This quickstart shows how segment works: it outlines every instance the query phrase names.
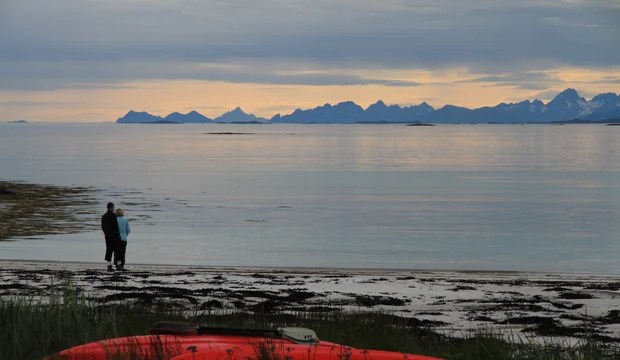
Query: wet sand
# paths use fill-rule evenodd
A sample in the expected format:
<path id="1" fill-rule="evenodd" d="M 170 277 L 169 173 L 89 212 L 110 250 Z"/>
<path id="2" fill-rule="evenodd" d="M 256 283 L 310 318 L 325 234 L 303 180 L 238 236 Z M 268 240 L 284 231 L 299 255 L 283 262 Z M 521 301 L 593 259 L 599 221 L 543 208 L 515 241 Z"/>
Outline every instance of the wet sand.
<path id="1" fill-rule="evenodd" d="M 379 311 L 404 319 L 413 326 L 442 334 L 460 337 L 479 330 L 497 330 L 521 337 L 544 341 L 556 339 L 565 342 L 576 342 L 588 336 L 604 342 L 620 343 L 620 280 L 612 276 L 510 273 L 382 271 L 331 269 L 253 269 L 168 266 L 128 265 L 132 271 L 108 273 L 103 264 L 0 261 L 0 298 L 47 295 L 51 286 L 70 282 L 96 306 L 131 303 L 147 306 L 164 306 L 186 311 L 245 311 L 267 313 L 350 311 Z"/>
<path id="2" fill-rule="evenodd" d="M 79 233 L 94 229 L 98 226 L 92 219 L 97 219 L 95 206 L 98 204 L 94 199 L 93 195 L 95 191 L 93 188 L 52 186 L 17 182 L 0 181 L 0 234 L 0 241 L 8 241 L 15 237 L 30 237 L 34 239 L 39 236 L 58 234 L 66 234 Z"/>

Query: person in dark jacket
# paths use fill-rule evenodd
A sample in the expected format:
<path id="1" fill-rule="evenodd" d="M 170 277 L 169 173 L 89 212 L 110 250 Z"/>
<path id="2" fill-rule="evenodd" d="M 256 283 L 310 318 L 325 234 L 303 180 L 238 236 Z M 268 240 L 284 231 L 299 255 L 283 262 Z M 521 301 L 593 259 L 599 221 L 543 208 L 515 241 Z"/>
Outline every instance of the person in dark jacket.
<path id="1" fill-rule="evenodd" d="M 117 220 L 117 217 L 114 211 L 114 204 L 110 202 L 107 205 L 107 212 L 102 216 L 101 221 L 101 228 L 104 233 L 105 237 L 106 247 L 105 260 L 108 264 L 107 271 L 113 272 L 114 270 L 111 264 L 112 256 L 114 254 L 114 260 L 115 266 L 117 261 L 117 254 L 116 249 L 118 244 L 121 240 L 121 237 Z"/>

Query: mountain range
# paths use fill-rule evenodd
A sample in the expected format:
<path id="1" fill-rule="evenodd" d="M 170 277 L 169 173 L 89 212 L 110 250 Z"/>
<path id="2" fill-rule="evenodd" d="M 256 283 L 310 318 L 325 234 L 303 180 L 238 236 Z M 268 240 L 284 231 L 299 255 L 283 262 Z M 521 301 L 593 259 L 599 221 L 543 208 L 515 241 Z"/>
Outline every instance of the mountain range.
<path id="1" fill-rule="evenodd" d="M 267 119 L 250 114 L 246 114 L 239 106 L 233 110 L 225 113 L 215 119 L 211 119 L 195 111 L 184 114 L 178 112 L 174 112 L 162 118 L 162 117 L 153 115 L 146 112 L 137 112 L 132 110 L 122 117 L 117 119 L 116 123 L 243 123 L 254 122 L 265 123 L 269 121 Z"/>
<path id="2" fill-rule="evenodd" d="M 568 121 L 578 119 L 584 121 L 603 121 L 620 119 L 620 96 L 614 93 L 604 93 L 597 95 L 590 100 L 581 97 L 575 89 L 570 88 L 561 92 L 552 100 L 547 103 L 537 100 L 532 101 L 528 100 L 516 103 L 501 103 L 492 107 L 487 106 L 473 109 L 451 105 L 446 105 L 437 109 L 424 102 L 418 105 L 402 107 L 398 105 L 387 105 L 380 100 L 365 109 L 351 101 L 341 102 L 335 105 L 327 104 L 306 110 L 298 109 L 289 114 L 278 114 L 268 119 L 245 113 L 240 106 L 212 120 L 195 111 L 184 114 L 174 112 L 163 118 L 144 112 L 129 111 L 126 115 L 118 119 L 116 123 L 284 123 L 323 123 L 341 124 L 364 123 L 412 123 L 416 122 L 439 123 L 544 123 Z"/>

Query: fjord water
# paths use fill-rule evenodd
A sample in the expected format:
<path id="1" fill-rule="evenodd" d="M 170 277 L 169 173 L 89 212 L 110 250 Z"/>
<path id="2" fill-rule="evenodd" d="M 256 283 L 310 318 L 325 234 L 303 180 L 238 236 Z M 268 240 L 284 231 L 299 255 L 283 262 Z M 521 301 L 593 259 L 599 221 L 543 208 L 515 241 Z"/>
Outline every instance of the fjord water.
<path id="1" fill-rule="evenodd" d="M 124 208 L 132 224 L 127 257 L 128 263 L 234 266 L 494 270 L 620 273 L 620 128 L 597 125 L 444 125 L 433 127 L 408 127 L 397 125 L 201 125 L 33 124 L 21 125 L 0 125 L 0 179 L 62 185 L 93 186 L 107 190 L 100 198 L 101 215 L 108 200 Z M 103 238 L 100 230 L 80 234 L 47 236 L 41 239 L 0 243 L 0 259 L 89 261 L 103 262 Z M 239 135 L 210 135 L 206 132 L 243 132 Z M 99 215 L 87 221 L 98 224 Z"/>

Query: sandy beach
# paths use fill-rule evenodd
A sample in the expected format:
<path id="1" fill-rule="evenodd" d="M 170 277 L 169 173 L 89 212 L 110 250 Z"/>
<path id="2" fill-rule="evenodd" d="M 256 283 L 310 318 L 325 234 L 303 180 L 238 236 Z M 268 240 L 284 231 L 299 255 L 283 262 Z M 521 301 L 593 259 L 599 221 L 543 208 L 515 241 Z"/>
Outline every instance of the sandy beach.
<path id="1" fill-rule="evenodd" d="M 603 342 L 620 343 L 620 280 L 610 276 L 521 273 L 389 271 L 385 270 L 216 268 L 148 265 L 131 266 L 131 271 L 108 273 L 102 264 L 78 263 L 51 263 L 2 260 L 0 264 L 0 297 L 38 297 L 49 293 L 51 287 L 70 283 L 98 307 L 127 302 L 151 306 L 163 304 L 178 310 L 223 312 L 240 310 L 271 313 L 349 311 L 380 311 L 404 318 L 412 325 L 447 335 L 459 337 L 480 330 L 498 330 L 523 340 L 577 342 L 588 335 Z"/>

